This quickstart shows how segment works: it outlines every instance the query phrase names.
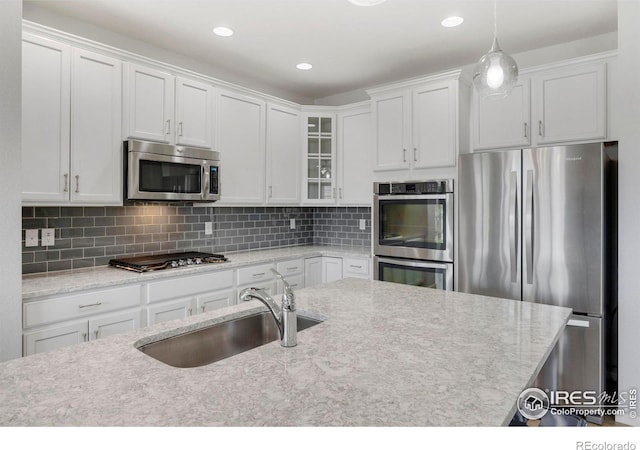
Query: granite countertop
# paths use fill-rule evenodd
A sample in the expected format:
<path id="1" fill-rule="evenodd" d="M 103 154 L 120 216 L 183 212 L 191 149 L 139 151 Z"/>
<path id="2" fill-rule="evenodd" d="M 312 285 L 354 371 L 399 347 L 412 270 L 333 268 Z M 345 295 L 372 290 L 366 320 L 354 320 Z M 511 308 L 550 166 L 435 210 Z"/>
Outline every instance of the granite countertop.
<path id="1" fill-rule="evenodd" d="M 266 309 L 257 300 L 123 334 L 2 363 L 0 369 L 0 425 L 11 426 L 339 426 L 496 426 L 508 424 L 515 410 L 518 394 L 532 383 L 565 326 L 571 309 L 369 280 L 348 279 L 297 291 L 298 311 L 327 318 L 324 322 L 298 333 L 298 347 L 285 349 L 276 341 L 207 366 L 185 369 L 170 367 L 139 352 L 135 345 Z"/>
<path id="2" fill-rule="evenodd" d="M 347 256 L 362 257 L 371 257 L 370 249 L 355 248 L 336 246 L 294 246 L 271 249 L 246 251 L 224 254 L 230 261 L 223 263 L 184 267 L 177 269 L 165 270 L 143 273 L 139 273 L 107 266 L 29 275 L 24 275 L 22 283 L 22 300 L 28 300 L 41 297 L 69 293 L 89 289 L 119 286 L 124 284 L 145 282 L 160 279 L 202 273 L 209 271 L 224 270 L 250 265 L 273 262 L 290 259 L 320 256 L 332 256 L 343 257 Z"/>

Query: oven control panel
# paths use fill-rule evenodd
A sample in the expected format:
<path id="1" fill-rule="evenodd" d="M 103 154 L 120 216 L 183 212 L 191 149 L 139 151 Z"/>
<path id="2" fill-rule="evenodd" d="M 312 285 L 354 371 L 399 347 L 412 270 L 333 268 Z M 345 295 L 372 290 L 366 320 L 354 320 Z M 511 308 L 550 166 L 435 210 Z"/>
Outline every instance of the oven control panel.
<path id="1" fill-rule="evenodd" d="M 453 193 L 453 179 L 447 179 L 445 180 L 436 180 L 413 182 L 400 182 L 396 183 L 392 182 L 388 183 L 374 183 L 374 193 L 380 195 L 412 195 L 435 194 Z"/>

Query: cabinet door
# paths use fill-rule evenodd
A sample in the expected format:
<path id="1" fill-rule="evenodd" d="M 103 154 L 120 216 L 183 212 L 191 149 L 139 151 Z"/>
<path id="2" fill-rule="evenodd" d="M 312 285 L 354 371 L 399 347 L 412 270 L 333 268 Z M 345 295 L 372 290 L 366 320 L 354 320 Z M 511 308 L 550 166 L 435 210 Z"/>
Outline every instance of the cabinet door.
<path id="1" fill-rule="evenodd" d="M 171 320 L 188 318 L 193 312 L 193 302 L 192 298 L 186 298 L 150 305 L 148 307 L 148 325 L 150 326 L 154 324 Z"/>
<path id="2" fill-rule="evenodd" d="M 192 80 L 181 78 L 177 78 L 176 83 L 176 143 L 182 145 L 207 148 L 211 148 L 212 144 L 212 115 L 213 89 L 210 85 Z"/>
<path id="3" fill-rule="evenodd" d="M 141 312 L 139 308 L 137 309 L 108 315 L 100 316 L 97 318 L 89 319 L 89 338 L 92 340 L 102 338 L 135 330 L 140 329 L 140 322 Z"/>
<path id="4" fill-rule="evenodd" d="M 267 204 L 298 204 L 300 200 L 300 151 L 302 142 L 300 135 L 300 124 L 301 116 L 299 111 L 274 105 L 268 105 L 267 115 Z"/>
<path id="5" fill-rule="evenodd" d="M 322 257 L 316 257 L 314 258 L 309 258 L 305 259 L 305 287 L 309 287 L 317 285 L 322 283 L 323 273 Z"/>
<path id="6" fill-rule="evenodd" d="M 411 134 L 411 95 L 405 92 L 392 94 L 377 97 L 372 100 L 374 130 L 376 154 L 375 170 L 392 170 L 409 168 L 409 149 Z"/>
<path id="7" fill-rule="evenodd" d="M 455 166 L 457 150 L 457 81 L 445 81 L 432 83 L 413 89 L 413 146 L 410 157 L 412 166 L 416 168 L 426 168 Z"/>
<path id="8" fill-rule="evenodd" d="M 304 185 L 304 204 L 335 204 L 337 196 L 336 182 L 337 178 L 336 162 L 335 115 L 330 113 L 314 113 L 305 114 L 304 126 L 306 133 L 304 145 L 305 165 L 304 171 L 306 178 Z"/>
<path id="9" fill-rule="evenodd" d="M 72 53 L 71 98 L 71 176 L 70 185 L 72 202 L 88 204 L 122 204 L 122 104 L 122 66 L 120 61 L 94 53 L 74 48 Z"/>
<path id="10" fill-rule="evenodd" d="M 173 142 L 174 94 L 174 76 L 157 70 L 131 64 L 128 71 L 128 115 L 127 119 L 128 125 L 127 137 L 169 143 Z"/>
<path id="11" fill-rule="evenodd" d="M 51 327 L 38 331 L 28 332 L 24 333 L 24 356 L 27 356 L 81 343 L 88 339 L 88 335 L 87 320 L 55 327 Z"/>
<path id="12" fill-rule="evenodd" d="M 340 182 L 338 188 L 338 202 L 343 205 L 371 205 L 373 197 L 372 190 L 372 178 L 373 174 L 372 117 L 369 107 L 355 111 L 346 112 L 339 115 L 339 123 L 338 152 L 340 163 Z"/>
<path id="13" fill-rule="evenodd" d="M 25 202 L 50 203 L 57 203 L 69 201 L 69 141 L 70 87 L 70 46 L 25 33 L 22 48 L 22 197 Z"/>
<path id="14" fill-rule="evenodd" d="M 592 65 L 573 67 L 541 75 L 536 78 L 536 89 L 537 105 L 536 116 L 539 122 L 533 126 L 536 133 L 537 143 L 542 144 L 586 140 L 601 139 L 606 137 L 606 63 Z"/>
<path id="15" fill-rule="evenodd" d="M 503 98 L 480 98 L 474 91 L 473 102 L 473 112 L 472 123 L 473 129 L 474 149 L 512 148 L 525 147 L 529 146 L 531 142 L 530 97 L 530 80 L 525 78 L 520 80 L 509 95 Z"/>
<path id="16" fill-rule="evenodd" d="M 221 155 L 221 197 L 220 204 L 262 204 L 264 200 L 265 182 L 265 106 L 264 102 L 246 96 L 219 90 L 217 106 L 217 149 Z"/>
<path id="17" fill-rule="evenodd" d="M 237 303 L 236 299 L 235 290 L 226 290 L 228 291 L 214 292 L 200 295 L 196 297 L 198 313 L 201 313 L 233 305 Z"/>
<path id="18" fill-rule="evenodd" d="M 327 283 L 343 279 L 342 258 L 328 257 L 323 257 L 323 282 Z"/>

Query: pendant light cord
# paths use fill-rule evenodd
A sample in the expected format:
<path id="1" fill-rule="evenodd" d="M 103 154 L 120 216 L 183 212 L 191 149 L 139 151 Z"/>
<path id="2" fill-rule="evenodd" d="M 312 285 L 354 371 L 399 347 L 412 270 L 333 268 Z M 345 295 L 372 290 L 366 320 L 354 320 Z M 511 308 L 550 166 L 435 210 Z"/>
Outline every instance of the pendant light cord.
<path id="1" fill-rule="evenodd" d="M 497 1 L 494 1 L 494 41 L 497 37 Z"/>

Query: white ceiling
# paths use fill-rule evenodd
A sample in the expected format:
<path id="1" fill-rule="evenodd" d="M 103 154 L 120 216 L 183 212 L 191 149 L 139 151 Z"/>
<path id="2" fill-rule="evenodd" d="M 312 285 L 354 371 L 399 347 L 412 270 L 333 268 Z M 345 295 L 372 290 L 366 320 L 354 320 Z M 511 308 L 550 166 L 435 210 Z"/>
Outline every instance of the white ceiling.
<path id="1" fill-rule="evenodd" d="M 250 79 L 296 96 L 314 99 L 401 79 L 413 77 L 473 63 L 490 48 L 493 32 L 493 0 L 389 0 L 378 6 L 358 7 L 344 0 L 26 0 L 25 4 L 73 18 L 204 62 L 243 79 Z M 617 30 L 617 8 L 615 0 L 497 0 L 498 38 L 504 51 L 512 54 L 611 32 Z M 451 15 L 461 15 L 466 20 L 460 27 L 445 29 L 440 24 L 440 20 Z M 211 29 L 220 25 L 231 27 L 236 33 L 230 38 L 215 37 Z M 312 71 L 297 71 L 295 64 L 302 61 L 314 64 Z"/>

